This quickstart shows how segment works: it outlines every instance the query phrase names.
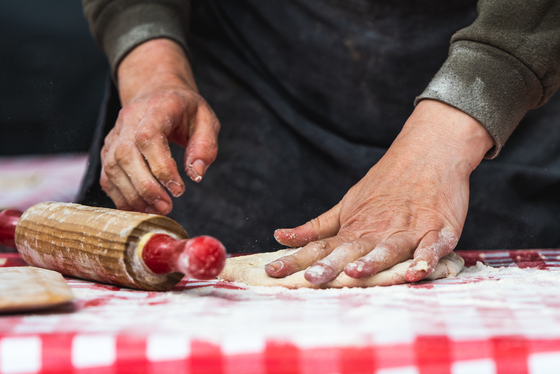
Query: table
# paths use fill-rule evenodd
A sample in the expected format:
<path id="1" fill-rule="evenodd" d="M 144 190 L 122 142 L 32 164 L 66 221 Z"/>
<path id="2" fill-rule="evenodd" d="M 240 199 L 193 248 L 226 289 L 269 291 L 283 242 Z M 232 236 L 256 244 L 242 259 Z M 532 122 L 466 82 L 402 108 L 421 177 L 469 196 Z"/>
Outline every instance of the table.
<path id="1" fill-rule="evenodd" d="M 9 208 L 24 210 L 37 203 L 45 201 L 72 202 L 76 196 L 79 188 L 81 179 L 84 174 L 87 163 L 87 154 L 62 154 L 61 155 L 21 156 L 0 157 L 0 209 Z"/>
<path id="2" fill-rule="evenodd" d="M 24 211 L 35 204 L 44 201 L 73 202 L 79 190 L 81 181 L 86 169 L 88 158 L 87 154 L 57 154 L 59 155 L 23 156 L 6 156 L 0 157 L 0 210 L 12 208 Z M 12 250 L 0 245 L 0 252 L 8 252 Z"/>
<path id="3" fill-rule="evenodd" d="M 293 374 L 339 373 L 414 374 L 556 373 L 560 371 L 560 250 L 521 250 L 517 251 L 460 251 L 468 266 L 473 266 L 458 277 L 416 284 L 355 290 L 289 290 L 263 287 L 245 288 L 231 283 L 185 279 L 171 291 L 163 293 L 139 291 L 75 279 L 66 278 L 77 299 L 73 305 L 48 313 L 0 316 L 0 373 L 146 373 L 225 374 L 234 373 Z M 25 266 L 17 254 L 1 254 L 0 266 Z"/>

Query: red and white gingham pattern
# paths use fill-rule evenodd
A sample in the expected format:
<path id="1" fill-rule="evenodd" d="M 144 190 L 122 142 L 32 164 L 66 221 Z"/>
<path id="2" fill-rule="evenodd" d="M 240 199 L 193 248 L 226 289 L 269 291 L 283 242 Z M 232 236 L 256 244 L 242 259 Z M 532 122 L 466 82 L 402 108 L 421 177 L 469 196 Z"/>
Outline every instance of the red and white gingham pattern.
<path id="1" fill-rule="evenodd" d="M 24 210 L 37 203 L 45 201 L 72 202 L 76 196 L 87 162 L 87 155 L 81 154 L 73 155 L 41 156 L 13 157 L 0 157 L 0 208 L 15 208 Z"/>
<path id="2" fill-rule="evenodd" d="M 481 275 L 471 271 L 464 276 L 427 283 L 361 290 L 294 290 L 281 292 L 277 289 L 253 288 L 245 289 L 225 282 L 184 280 L 172 291 L 164 293 L 137 291 L 73 279 L 67 279 L 77 298 L 73 306 L 52 312 L 0 317 L 0 373 L 253 373 L 272 374 L 357 373 L 402 374 L 524 373 L 539 374 L 560 372 L 560 250 L 491 251 L 460 251 L 469 266 L 479 261 L 495 266 L 510 266 L 495 272 Z M 15 254 L 3 254 L 0 259 L 3 266 L 23 266 L 23 261 Z"/>

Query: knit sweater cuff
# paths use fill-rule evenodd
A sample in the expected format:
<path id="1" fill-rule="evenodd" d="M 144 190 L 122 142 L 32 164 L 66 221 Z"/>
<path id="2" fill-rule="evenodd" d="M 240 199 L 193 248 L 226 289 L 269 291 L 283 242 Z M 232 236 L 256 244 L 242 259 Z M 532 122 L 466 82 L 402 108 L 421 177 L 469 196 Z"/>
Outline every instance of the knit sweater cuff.
<path id="1" fill-rule="evenodd" d="M 537 105 L 543 97 L 543 90 L 540 80 L 526 65 L 511 55 L 501 50 L 485 44 L 471 41 L 456 41 L 452 46 L 447 60 L 422 94 L 416 98 L 415 104 L 424 99 L 434 99 L 450 105 L 473 117 L 483 125 L 494 139 L 495 146 L 487 153 L 486 158 L 492 158 L 496 156 L 527 111 Z"/>
<path id="2" fill-rule="evenodd" d="M 164 5 L 156 4 L 139 3 L 138 5 L 130 6 L 119 12 L 111 12 L 111 18 L 106 20 L 103 34 L 100 43 L 109 60 L 111 71 L 116 83 L 116 74 L 118 66 L 125 56 L 138 45 L 149 40 L 160 38 L 168 38 L 180 44 L 188 55 L 188 51 L 186 41 L 186 32 L 187 26 L 182 18 L 171 9 Z"/>

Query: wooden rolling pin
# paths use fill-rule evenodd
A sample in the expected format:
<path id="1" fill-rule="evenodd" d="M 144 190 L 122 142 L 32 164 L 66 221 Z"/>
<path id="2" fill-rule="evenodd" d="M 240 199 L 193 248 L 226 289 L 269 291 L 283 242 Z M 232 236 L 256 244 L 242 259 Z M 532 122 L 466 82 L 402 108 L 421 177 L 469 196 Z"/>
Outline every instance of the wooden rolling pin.
<path id="1" fill-rule="evenodd" d="M 171 288 L 181 280 L 185 274 L 196 279 L 210 279 L 216 277 L 224 267 L 226 255 L 224 246 L 217 240 L 206 235 L 190 239 L 184 229 L 174 220 L 162 216 L 91 207 L 74 204 L 46 202 L 35 205 L 23 213 L 16 210 L 7 210 L 0 212 L 0 245 L 16 246 L 23 259 L 30 265 L 57 271 L 65 275 L 138 289 L 163 291 Z"/>

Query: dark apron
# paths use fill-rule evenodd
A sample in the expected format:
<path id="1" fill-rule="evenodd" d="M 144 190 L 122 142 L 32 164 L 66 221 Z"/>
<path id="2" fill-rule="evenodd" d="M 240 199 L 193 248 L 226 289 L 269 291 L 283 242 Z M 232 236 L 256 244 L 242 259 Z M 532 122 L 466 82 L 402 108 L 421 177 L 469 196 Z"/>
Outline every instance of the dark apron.
<path id="1" fill-rule="evenodd" d="M 382 157 L 412 111 L 414 98 L 420 94 L 446 58 L 451 34 L 472 22 L 476 16 L 475 1 L 412 0 L 390 1 L 341 0 L 194 1 L 189 42 L 193 68 L 200 91 L 214 109 L 222 125 L 219 141 L 219 155 L 200 184 L 192 183 L 183 172 L 186 193 L 174 201 L 174 208 L 169 216 L 182 224 L 191 236 L 206 234 L 220 238 L 231 253 L 270 251 L 280 248 L 272 236 L 276 228 L 297 226 L 331 208 Z M 483 162 L 471 177 L 471 199 L 465 228 L 458 247 L 464 249 L 542 248 L 560 246 L 560 146 L 560 98 L 557 94 L 547 105 L 528 114 L 497 159 Z M 111 85 L 107 93 L 91 152 L 89 169 L 79 196 L 80 203 L 101 206 L 113 206 L 99 186 L 100 163 L 99 154 L 105 136 L 115 123 L 120 106 L 116 89 Z M 183 165 L 183 150 L 173 145 L 172 150 L 178 165 Z"/>

